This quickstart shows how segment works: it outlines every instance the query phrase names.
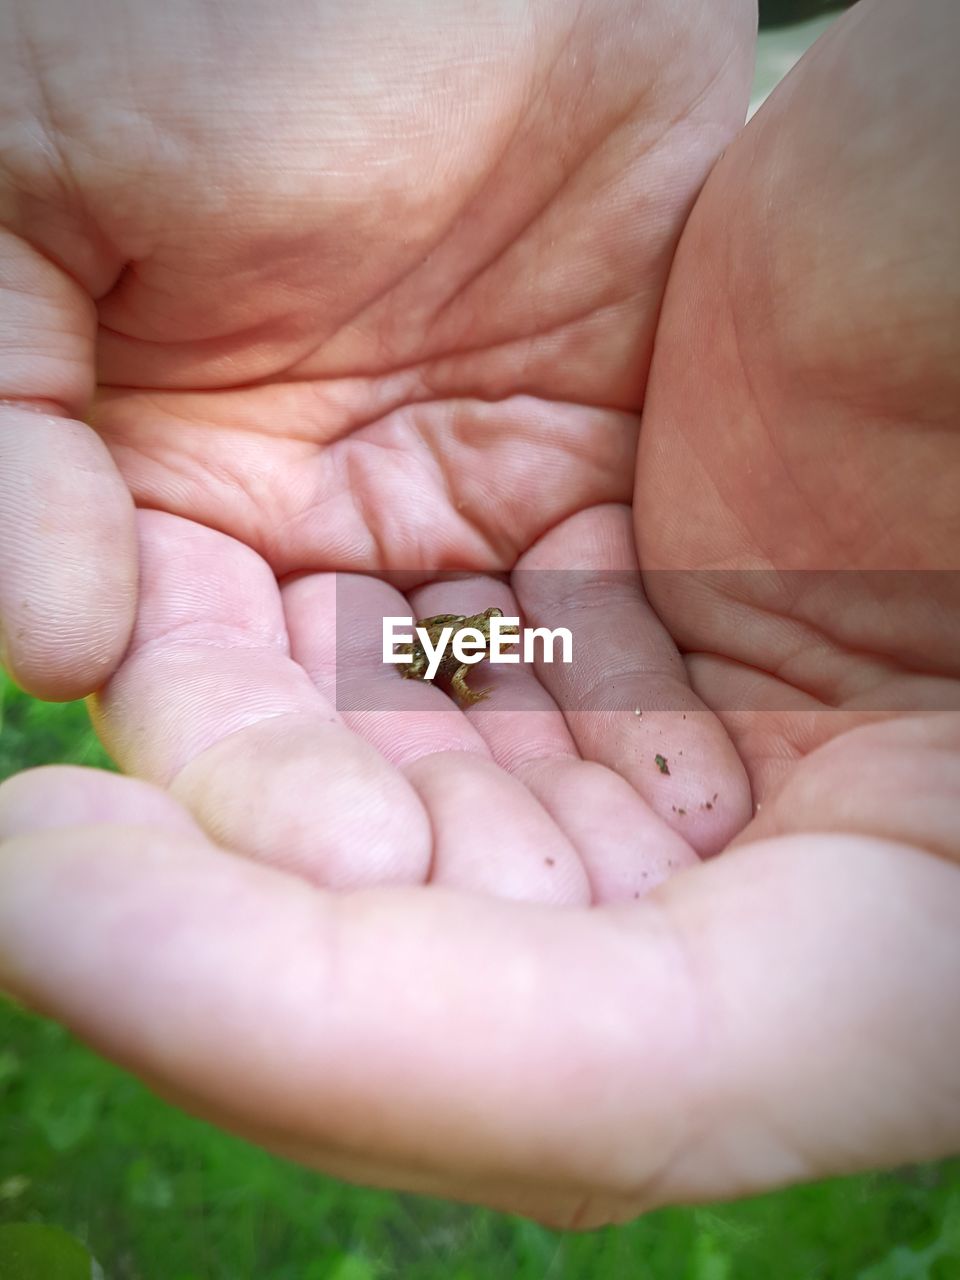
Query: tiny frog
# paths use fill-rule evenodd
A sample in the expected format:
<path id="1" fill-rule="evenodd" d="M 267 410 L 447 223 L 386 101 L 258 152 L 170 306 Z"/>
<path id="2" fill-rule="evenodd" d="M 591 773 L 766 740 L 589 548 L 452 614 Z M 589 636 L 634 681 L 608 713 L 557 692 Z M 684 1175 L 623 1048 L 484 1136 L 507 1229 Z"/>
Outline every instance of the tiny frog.
<path id="1" fill-rule="evenodd" d="M 437 671 L 437 676 L 449 681 L 454 692 L 464 704 L 471 705 L 487 698 L 489 694 L 484 691 L 474 691 L 465 683 L 473 665 L 460 662 L 453 651 L 453 640 L 464 629 L 473 628 L 480 632 L 488 644 L 490 637 L 490 618 L 504 616 L 500 608 L 489 608 L 476 615 L 437 615 L 418 620 L 414 626 L 427 632 L 431 645 L 436 646 L 444 628 L 453 628 Z M 403 677 L 425 680 L 430 660 L 415 632 L 410 662 L 400 670 Z M 501 637 L 519 635 L 519 627 L 511 626 L 501 628 Z"/>

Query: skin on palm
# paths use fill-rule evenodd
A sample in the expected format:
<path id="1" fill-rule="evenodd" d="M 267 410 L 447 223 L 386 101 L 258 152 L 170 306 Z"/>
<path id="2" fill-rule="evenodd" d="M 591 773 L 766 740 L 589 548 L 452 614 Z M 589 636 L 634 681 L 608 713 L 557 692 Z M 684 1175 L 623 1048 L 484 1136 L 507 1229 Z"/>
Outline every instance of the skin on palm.
<path id="1" fill-rule="evenodd" d="M 663 1201 L 741 1194 L 789 1180 L 947 1152 L 957 1144 L 956 1025 L 942 1014 L 957 1004 L 956 752 L 947 725 L 935 743 L 925 720 L 911 726 L 911 761 L 928 785 L 924 806 L 870 806 L 869 790 L 846 809 L 813 755 L 761 813 L 765 837 L 665 885 L 637 906 L 556 912 L 548 904 L 581 901 L 595 874 L 571 824 L 553 832 L 562 893 L 550 899 L 531 874 L 567 768 L 595 769 L 602 743 L 570 750 L 551 786 L 535 773 L 567 732 L 552 708 L 486 736 L 481 721 L 411 704 L 400 735 L 380 720 L 363 728 L 371 750 L 393 762 L 412 843 L 383 878 L 417 882 L 434 831 L 421 810 L 426 798 L 444 827 L 438 883 L 482 893 L 419 892 L 400 887 L 341 897 L 316 890 L 302 847 L 286 869 L 229 857 L 198 832 L 175 800 L 179 787 L 195 812 L 221 769 L 204 767 L 241 732 L 254 734 L 244 759 L 261 748 L 260 733 L 305 732 L 313 746 L 297 756 L 342 778 L 339 848 L 365 795 L 350 788 L 350 712 L 320 702 L 331 669 L 327 575 L 292 577 L 279 596 L 271 565 L 242 541 L 164 511 L 144 512 L 144 596 L 131 655 L 104 698 L 105 721 L 142 772 L 173 783 L 174 798 L 107 776 L 30 775 L 5 787 L 0 808 L 0 973 L 6 987 L 59 1017 L 196 1109 L 288 1153 L 347 1176 L 483 1201 L 574 1226 L 616 1220 Z M 700 206 L 682 245 L 661 326 L 641 450 L 638 535 L 644 568 L 688 568 L 673 539 L 683 519 L 700 528 L 703 548 L 737 567 L 755 562 L 728 539 L 729 515 L 745 497 L 719 503 L 710 488 L 682 487 L 683 428 L 702 423 L 704 458 L 725 442 L 704 417 L 717 401 L 683 380 L 677 351 L 698 332 L 685 325 L 712 256 L 689 268 Z M 627 511 L 608 497 L 540 535 L 525 555 L 536 568 L 551 563 L 623 568 Z M 488 812 L 510 816 L 495 887 L 472 881 L 477 861 L 457 819 L 482 774 Z M 703 197 L 714 245 L 722 227 L 749 223 L 770 201 L 744 184 L 719 196 L 712 181 Z M 672 680 L 676 652 L 640 593 L 617 603 Z M 885 785 L 890 726 L 861 727 L 854 747 Z M 773 146 L 760 118 L 722 161 L 730 172 L 746 154 L 759 169 Z M 899 59 L 904 42 L 888 5 L 865 9 L 885 59 Z M 356 576 L 353 609 L 379 609 L 391 583 Z M 662 597 L 657 608 L 679 636 L 698 625 L 697 610 Z M 433 584 L 412 593 L 417 614 L 452 610 Z M 268 864 L 297 834 L 290 817 L 280 839 L 248 852 Z M 779 492 L 757 486 L 756 509 L 785 522 Z M 666 373 L 672 367 L 686 397 L 671 424 Z M 489 579 L 462 607 L 500 603 Z M 812 109 L 795 75 L 791 122 Z M 220 803 L 226 825 L 235 820 L 235 792 Z M 236 698 L 256 671 L 257 700 Z M 191 479 L 170 469 L 170 497 Z M 937 770 L 924 768 L 924 752 L 936 746 Z M 779 133 L 776 152 L 790 155 L 790 136 Z M 810 523 L 792 510 L 801 542 Z M 613 766 L 603 782 L 628 782 Z M 595 622 L 610 626 L 609 600 Z M 416 697 L 437 692 L 403 682 Z"/>
<path id="2" fill-rule="evenodd" d="M 948 8 L 935 5 L 926 31 L 916 33 L 896 4 L 861 4 L 836 25 L 773 96 L 749 132 L 717 165 L 689 222 L 671 276 L 650 382 L 637 468 L 636 532 L 648 596 L 684 650 L 694 688 L 726 723 L 746 764 L 757 802 L 773 796 L 798 759 L 863 722 L 913 713 L 959 711 L 960 515 L 956 500 L 960 439 L 952 429 L 960 387 L 953 353 L 958 325 L 960 236 L 951 211 L 960 195 L 959 175 L 932 144 L 960 106 L 951 69 Z M 903 46 L 896 66 L 868 81 L 840 73 L 854 41 L 866 66 L 884 66 L 887 49 Z M 830 123 L 839 116 L 850 124 L 837 136 Z M 898 109 L 909 86 L 911 110 Z M 732 206 L 741 217 L 718 216 Z"/>
<path id="3" fill-rule="evenodd" d="M 670 813 L 687 786 L 716 791 L 710 772 L 740 778 L 739 763 L 714 723 L 692 724 L 696 706 L 668 637 L 640 596 L 614 606 L 591 593 L 583 576 L 585 625 L 607 632 L 631 628 L 649 662 L 631 676 L 639 698 L 666 685 L 667 708 L 686 696 L 691 709 L 690 770 L 665 785 L 651 763 L 670 713 L 565 716 L 558 708 L 575 704 L 575 691 L 549 683 L 577 678 L 556 667 L 536 676 L 525 668 L 514 672 L 513 714 L 482 707 L 462 715 L 437 688 L 401 680 L 379 660 L 379 618 L 413 609 L 417 616 L 445 609 L 451 590 L 471 613 L 494 599 L 507 614 L 519 610 L 504 584 L 482 579 L 415 592 L 411 606 L 377 578 L 309 574 L 287 585 L 281 598 L 268 568 L 243 545 L 169 515 L 141 513 L 143 599 L 127 659 L 95 704 L 103 738 L 129 771 L 172 787 L 220 842 L 335 887 L 423 879 L 494 892 L 539 900 L 577 902 L 635 897 L 694 858 L 688 841 L 655 813 L 658 804 Z M 629 519 L 617 510 L 585 515 L 555 535 L 584 550 L 595 535 L 617 557 L 630 549 Z M 367 636 L 371 648 L 350 663 L 362 680 L 356 707 L 337 682 L 337 637 Z M 690 818 L 686 830 L 707 840 L 726 822 L 732 831 L 743 825 L 742 797 L 732 787 L 722 808 Z M 333 738 L 341 744 L 335 770 L 317 768 Z M 542 604 L 531 596 L 522 604 L 528 617 L 538 618 Z M 490 807 L 498 813 L 497 840 L 488 840 Z M 627 692 L 631 658 L 617 651 Z"/>
<path id="4" fill-rule="evenodd" d="M 98 726 L 125 769 L 207 798 L 214 777 L 236 779 L 234 793 L 198 808 L 209 830 L 250 854 L 295 865 L 340 888 L 381 877 L 421 880 L 431 865 L 421 843 L 427 817 L 408 783 L 393 779 L 380 838 L 364 836 L 363 776 L 383 780 L 363 749 L 344 734 L 346 771 L 330 792 L 310 786 L 319 741 L 339 715 L 305 683 L 297 661 L 305 629 L 286 620 L 274 581 L 351 569 L 415 587 L 443 569 L 504 574 L 543 546 L 567 547 L 557 533 L 595 510 L 619 527 L 630 493 L 637 424 L 659 300 L 680 227 L 706 170 L 741 118 L 749 84 L 750 4 L 702 5 L 679 27 L 668 4 L 606 3 L 506 6 L 477 24 L 444 3 L 397 26 L 389 10 L 296 6 L 227 30 L 189 10 L 119 14 L 111 32 L 73 52 L 50 84 L 17 86 L 56 137 L 69 187 L 22 158 L 10 230 L 70 277 L 56 282 L 61 321 L 41 354 L 56 358 L 63 327 L 74 333 L 74 362 L 97 360 L 97 392 L 90 418 L 143 512 L 139 524 L 141 589 L 133 637 L 129 635 L 130 573 L 101 611 L 118 629 L 96 666 L 97 683 L 125 645 L 125 662 L 97 702 Z M 508 831 L 520 846 L 549 836 L 560 861 L 606 826 L 612 789 L 634 814 L 617 873 L 589 888 L 581 870 L 575 897 L 646 892 L 667 870 L 722 847 L 750 811 L 744 774 L 721 726 L 692 698 L 689 786 L 724 798 L 709 820 L 677 824 L 684 800 L 651 783 L 623 724 L 611 735 L 555 714 L 549 735 L 529 734 L 522 750 L 496 745 L 497 727 L 458 730 L 469 755 L 496 755 L 499 769 L 474 780 L 479 795 L 498 782 Z M 33 659 L 15 574 L 5 602 L 13 670 L 38 692 L 83 692 Z M 388 759 L 414 748 L 441 770 L 447 730 L 408 715 L 395 727 Z M 660 631 L 651 650 L 627 639 L 622 659 L 635 675 L 665 661 L 670 639 Z M 574 890 L 543 858 L 524 894 L 554 900 Z M 581 818 L 550 799 L 571 790 L 570 753 L 601 767 L 580 770 Z M 46 12 L 10 16 L 26 44 L 44 46 Z M 262 771 L 258 825 L 240 781 L 252 752 Z M 374 19 L 398 31 L 387 47 L 367 39 Z M 116 554 L 116 529 L 105 521 L 111 544 L 85 550 L 91 562 Z M 120 81 L 108 67 L 135 63 L 151 50 L 141 73 Z M 611 568 L 608 549 L 596 538 L 588 570 Z M 632 550 L 617 533 L 618 568 L 636 571 Z M 468 850 L 475 822 L 464 806 L 459 845 Z M 89 386 L 74 373 L 69 405 L 84 401 Z M 293 825 L 309 855 L 283 841 Z M 97 109 L 87 106 L 87 82 L 98 83 Z M 347 826 L 327 821 L 332 797 Z M 34 521 L 21 539 L 43 545 Z M 648 615 L 637 578 L 634 610 Z M 49 603 L 39 619 L 58 633 Z M 277 735 L 279 716 L 297 731 Z M 437 611 L 463 611 L 459 598 Z"/>
<path id="5" fill-rule="evenodd" d="M 12 230 L 67 268 L 97 301 L 98 394 L 94 419 L 139 504 L 180 514 L 235 536 L 262 553 L 279 576 L 311 569 L 507 568 L 547 527 L 597 501 L 625 501 L 656 312 L 677 234 L 701 180 L 744 110 L 749 62 L 750 5 L 704 6 L 678 31 L 666 4 L 646 6 L 641 22 L 629 4 L 503 6 L 495 21 L 476 25 L 445 3 L 398 25 L 383 12 L 311 6 L 275 17 L 280 30 L 248 25 L 183 34 L 183 14 L 136 14 L 136 45 L 191 50 L 172 80 L 168 62 L 154 59 L 137 79 L 136 101 L 108 75 L 111 61 L 133 36 L 122 26 L 100 44 L 91 38 L 46 90 L 49 113 L 95 235 L 28 171 Z M 389 24 L 403 44 L 367 48 L 359 76 L 354 59 L 375 19 Z M 160 139 L 103 130 L 115 114 L 154 121 Z M 84 78 L 110 86 L 115 100 L 84 114 Z M 296 131 L 288 126 L 292 85 L 299 85 Z M 222 73 L 212 82 L 206 72 L 213 49 Z"/>
<path id="6" fill-rule="evenodd" d="M 440 890 L 383 889 L 332 895 L 272 868 L 234 857 L 187 829 L 188 820 L 170 796 L 132 780 L 66 769 L 22 775 L 0 790 L 0 978 L 7 990 L 69 1023 L 99 1049 L 144 1075 L 171 1098 L 280 1152 L 348 1178 L 477 1201 L 576 1228 L 625 1219 L 661 1203 L 744 1194 L 786 1181 L 948 1152 L 957 1140 L 955 1028 L 944 1016 L 960 962 L 955 920 L 960 903 L 956 866 L 888 839 L 804 834 L 750 845 L 670 883 L 638 906 L 572 912 Z"/>

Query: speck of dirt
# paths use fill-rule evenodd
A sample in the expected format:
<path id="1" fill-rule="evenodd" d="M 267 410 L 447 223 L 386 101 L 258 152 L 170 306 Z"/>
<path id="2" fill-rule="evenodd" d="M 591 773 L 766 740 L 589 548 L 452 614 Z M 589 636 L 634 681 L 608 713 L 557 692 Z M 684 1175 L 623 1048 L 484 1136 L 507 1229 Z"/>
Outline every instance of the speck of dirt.
<path id="1" fill-rule="evenodd" d="M 635 891 L 633 895 L 634 899 L 639 899 L 640 896 L 639 891 Z"/>
<path id="2" fill-rule="evenodd" d="M 709 811 L 713 809 L 713 801 L 708 801 L 704 804 L 705 809 Z"/>
<path id="3" fill-rule="evenodd" d="M 555 858 L 547 856 L 544 860 L 546 865 L 551 866 L 555 866 Z"/>
<path id="4" fill-rule="evenodd" d="M 648 874 L 645 870 L 641 873 L 643 879 L 647 879 L 648 878 Z"/>
<path id="5" fill-rule="evenodd" d="M 687 812 L 685 808 L 682 807 L 677 810 L 679 816 L 685 816 Z"/>
<path id="6" fill-rule="evenodd" d="M 682 716 L 682 720 L 684 720 L 685 722 L 686 718 L 687 718 L 685 713 L 683 713 Z"/>
<path id="7" fill-rule="evenodd" d="M 659 753 L 655 755 L 655 763 L 661 774 L 668 776 L 670 775 L 670 771 L 667 759 Z"/>

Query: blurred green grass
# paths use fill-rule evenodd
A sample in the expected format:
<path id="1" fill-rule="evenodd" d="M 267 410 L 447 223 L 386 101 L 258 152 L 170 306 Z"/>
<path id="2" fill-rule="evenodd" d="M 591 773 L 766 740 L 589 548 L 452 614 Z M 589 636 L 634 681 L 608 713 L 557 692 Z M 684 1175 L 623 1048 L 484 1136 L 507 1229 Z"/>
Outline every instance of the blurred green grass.
<path id="1" fill-rule="evenodd" d="M 627 1226 L 569 1237 L 508 1216 L 425 1198 L 354 1188 L 288 1164 L 184 1114 L 158 1099 L 136 1080 L 89 1051 L 56 1025 L 0 1000 L 0 1223 L 31 1221 L 60 1225 L 89 1245 L 109 1280 L 500 1280 L 935 1280 L 960 1278 L 960 1160 L 802 1187 L 732 1205 L 659 1211 Z M 63 761 L 103 767 L 110 763 L 90 730 L 83 704 L 45 705 L 28 698 L 0 672 L 0 778 L 32 765 Z"/>

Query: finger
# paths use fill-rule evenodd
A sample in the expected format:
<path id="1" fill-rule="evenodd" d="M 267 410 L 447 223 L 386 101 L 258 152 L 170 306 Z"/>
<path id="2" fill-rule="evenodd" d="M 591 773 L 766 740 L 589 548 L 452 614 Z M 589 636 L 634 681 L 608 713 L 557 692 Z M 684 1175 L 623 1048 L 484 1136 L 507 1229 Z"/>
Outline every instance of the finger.
<path id="1" fill-rule="evenodd" d="M 462 708 L 467 719 L 486 743 L 492 755 L 506 768 L 512 768 L 531 752 L 576 757 L 576 745 L 554 700 L 540 683 L 532 666 L 521 660 L 503 663 L 485 660 L 471 668 L 467 677 L 468 688 L 484 695 L 483 700 Z M 520 611 L 516 598 L 509 586 L 496 578 L 477 575 L 453 581 L 439 582 L 412 592 L 410 598 L 415 615 L 420 618 L 443 613 L 470 616 L 479 614 L 491 607 L 499 608 L 506 617 L 518 617 Z M 516 646 L 508 646 L 507 653 L 522 659 L 522 654 Z"/>
<path id="2" fill-rule="evenodd" d="M 98 825 L 106 823 L 155 828 L 196 837 L 201 835 L 201 829 L 184 808 L 165 791 L 137 779 L 123 778 L 110 772 L 75 766 L 54 765 L 28 770 L 0 782 L 0 841 L 22 833 Z"/>
<path id="3" fill-rule="evenodd" d="M 422 681 L 401 679 L 396 665 L 383 662 L 383 618 L 411 616 L 411 607 L 402 594 L 375 577 L 345 574 L 311 574 L 295 580 L 283 587 L 282 599 L 293 659 L 309 674 L 318 689 L 336 707 L 341 719 L 394 765 L 401 766 L 421 756 L 446 751 L 487 753 L 481 738 L 452 701 L 437 687 Z"/>
<path id="4" fill-rule="evenodd" d="M 103 827 L 17 836 L 0 852 L 0 975 L 5 986 L 201 1112 L 312 1164 L 423 1191 L 480 1195 L 489 1202 L 553 1205 L 552 1218 L 576 1208 L 578 1226 L 595 1224 L 665 1202 L 745 1194 L 790 1180 L 945 1154 L 960 1140 L 956 1062 L 960 1028 L 942 1013 L 960 1002 L 960 884 L 953 867 L 903 846 L 855 837 L 797 837 L 750 846 L 675 879 L 639 906 L 601 911 L 556 911 L 473 896 L 404 889 L 332 897 L 275 870 L 230 857 L 201 840 Z"/>
<path id="5" fill-rule="evenodd" d="M 310 575 L 284 588 L 284 603 L 296 656 L 337 698 L 346 722 L 400 767 L 415 788 L 430 817 L 434 843 L 430 883 L 516 899 L 568 904 L 589 902 L 591 890 L 574 848 L 528 791 L 488 761 L 483 739 L 457 705 L 440 689 L 422 681 L 400 679 L 395 668 L 383 662 L 382 621 L 385 616 L 410 616 L 411 607 L 396 591 L 375 579 L 348 575 L 333 575 Z"/>
<path id="6" fill-rule="evenodd" d="M 638 899 L 671 874 L 698 861 L 689 843 L 669 827 L 625 780 L 611 770 L 582 759 L 562 713 L 530 663 L 512 665 L 483 665 L 470 673 L 470 687 L 488 692 L 487 700 L 466 709 L 465 716 L 485 740 L 496 763 L 521 782 L 547 812 L 580 857 L 595 904 Z M 508 586 L 495 580 L 477 577 L 450 583 L 439 583 L 415 592 L 412 599 L 418 617 L 442 612 L 476 614 L 491 606 L 500 608 L 506 617 L 520 616 L 519 606 Z M 555 851 L 551 851 L 547 865 L 556 866 Z"/>
<path id="7" fill-rule="evenodd" d="M 599 904 L 639 900 L 676 872 L 696 865 L 699 859 L 690 845 L 659 818 L 624 778 L 607 768 L 581 759 L 554 758 L 528 761 L 516 775 L 543 806 L 579 853 L 589 880 L 594 903 Z"/>
<path id="8" fill-rule="evenodd" d="M 795 764 L 788 776 L 738 837 L 739 842 L 825 829 L 870 834 L 915 845 L 933 854 L 960 862 L 960 717 L 955 712 L 893 719 L 881 724 L 863 726 L 833 738 Z"/>
<path id="9" fill-rule="evenodd" d="M 0 231 L 0 606 L 0 659 L 19 683 L 37 696 L 59 700 L 80 697 L 100 686 L 121 658 L 132 624 L 136 593 L 137 561 L 132 499 L 104 445 L 88 427 L 75 420 L 92 396 L 95 317 L 92 303 L 81 287 L 45 257 L 13 235 Z"/>
<path id="10" fill-rule="evenodd" d="M 656 813 L 701 854 L 715 853 L 743 826 L 751 812 L 749 788 L 739 757 L 722 724 L 691 691 L 681 659 L 671 639 L 645 599 L 636 560 L 629 510 L 613 506 L 584 511 L 553 529 L 520 562 L 512 580 L 529 625 L 570 628 L 575 650 L 573 663 L 538 662 L 538 675 L 564 712 L 582 755 L 620 773 Z"/>
<path id="11" fill-rule="evenodd" d="M 446 753 L 413 762 L 404 770 L 429 811 L 435 837 L 431 884 L 511 899 L 559 905 L 587 905 L 591 900 L 590 882 L 574 847 L 546 810 L 522 784 L 490 762 L 477 755 Z"/>
<path id="12" fill-rule="evenodd" d="M 420 882 L 427 874 L 430 858 L 430 824 L 411 786 L 376 753 L 340 722 L 335 711 L 289 655 L 278 587 L 267 565 L 247 547 L 215 531 L 161 512 L 141 512 L 142 605 L 127 658 L 95 703 L 95 720 L 109 750 L 127 771 L 169 787 L 213 838 L 230 848 L 340 889 L 372 882 Z"/>
<path id="13" fill-rule="evenodd" d="M 871 655 L 869 643 L 843 654 L 840 649 L 828 656 L 828 642 L 774 613 L 765 619 L 759 613 L 748 622 L 741 617 L 742 626 L 758 635 L 776 629 L 793 633 L 797 642 L 791 659 L 782 659 L 764 645 L 764 671 L 743 661 L 713 653 L 689 654 L 686 663 L 691 684 L 721 719 L 736 746 L 749 777 L 756 810 L 762 807 L 792 773 L 798 762 L 830 740 L 873 722 L 960 709 L 960 681 L 924 673 Z M 819 666 L 822 677 L 829 667 L 846 669 L 851 677 L 847 690 L 810 692 L 817 677 L 809 678 Z M 728 612 L 729 607 L 716 598 L 718 619 Z M 842 587 L 848 597 L 856 592 L 853 582 Z M 941 612 L 950 613 L 949 603 L 940 601 Z M 918 635 L 929 635 L 918 620 Z"/>

